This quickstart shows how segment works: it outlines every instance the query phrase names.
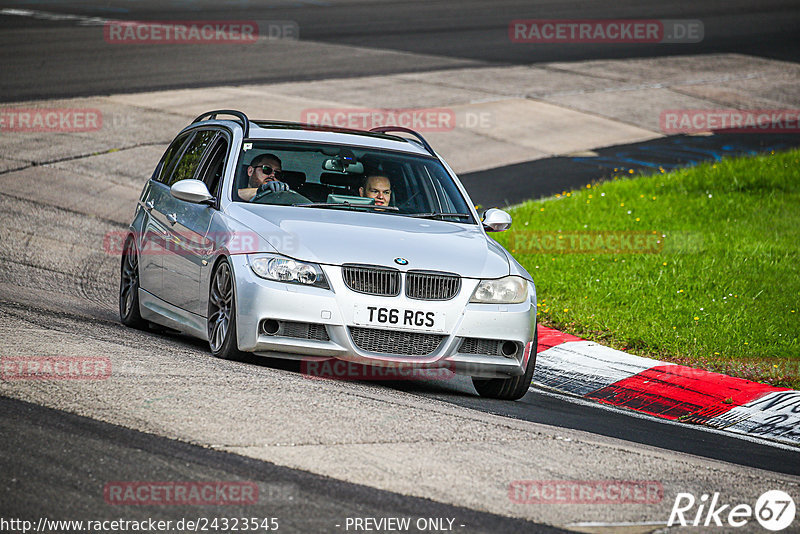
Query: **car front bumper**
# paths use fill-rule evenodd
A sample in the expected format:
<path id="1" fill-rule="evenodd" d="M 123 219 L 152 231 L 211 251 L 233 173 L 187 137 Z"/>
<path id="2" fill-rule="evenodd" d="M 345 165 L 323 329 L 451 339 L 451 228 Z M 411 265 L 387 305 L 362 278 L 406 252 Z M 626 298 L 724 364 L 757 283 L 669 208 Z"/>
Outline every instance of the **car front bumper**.
<path id="1" fill-rule="evenodd" d="M 271 281 L 260 278 L 250 269 L 246 255 L 230 256 L 235 278 L 238 346 L 240 350 L 271 357 L 313 360 L 334 358 L 356 363 L 383 367 L 446 368 L 456 373 L 485 378 L 517 376 L 523 374 L 530 356 L 536 321 L 535 291 L 530 283 L 529 299 L 519 304 L 476 304 L 467 302 L 479 281 L 463 278 L 460 293 L 449 301 L 426 301 L 410 299 L 402 294 L 396 297 L 383 297 L 355 293 L 344 284 L 340 266 L 323 266 L 331 290 Z M 434 350 L 426 354 L 398 354 L 360 349 L 354 337 L 355 328 L 368 329 L 390 340 L 396 335 L 403 339 L 423 340 L 432 333 L 417 329 L 389 330 L 356 324 L 355 310 L 356 306 L 387 306 L 405 309 L 441 312 L 445 317 L 443 331 L 432 334 L 441 338 Z M 483 354 L 474 347 L 490 346 L 494 343 L 512 342 L 517 347 L 513 354 Z M 284 335 L 289 326 L 313 325 L 312 329 L 318 335 Z M 278 332 L 267 334 L 261 326 L 271 319 L 281 326 Z M 467 338 L 486 342 L 472 343 L 470 349 L 465 348 Z M 402 352 L 408 348 L 386 348 L 395 352 Z"/>

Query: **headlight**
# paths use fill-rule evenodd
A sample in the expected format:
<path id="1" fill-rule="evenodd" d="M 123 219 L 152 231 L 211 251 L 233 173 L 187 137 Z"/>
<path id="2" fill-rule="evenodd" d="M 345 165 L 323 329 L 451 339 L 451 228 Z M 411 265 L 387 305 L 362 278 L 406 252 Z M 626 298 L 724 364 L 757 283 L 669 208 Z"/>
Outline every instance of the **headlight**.
<path id="1" fill-rule="evenodd" d="M 324 288 L 329 288 L 323 272 L 319 265 L 297 261 L 292 259 L 278 256 L 263 256 L 248 256 L 250 266 L 254 273 L 260 277 L 270 280 Z"/>
<path id="2" fill-rule="evenodd" d="M 483 280 L 479 283 L 470 299 L 470 303 L 488 303 L 507 304 L 524 302 L 528 297 L 528 282 L 523 278 L 516 276 L 507 276 L 503 278 L 492 280 Z"/>

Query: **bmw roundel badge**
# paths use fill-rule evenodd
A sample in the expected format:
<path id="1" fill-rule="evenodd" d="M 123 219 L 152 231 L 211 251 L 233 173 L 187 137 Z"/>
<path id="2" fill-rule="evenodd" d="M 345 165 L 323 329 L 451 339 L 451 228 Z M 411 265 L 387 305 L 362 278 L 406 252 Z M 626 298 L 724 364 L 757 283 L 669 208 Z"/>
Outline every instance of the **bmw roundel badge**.
<path id="1" fill-rule="evenodd" d="M 400 257 L 394 259 L 394 262 L 398 264 L 399 265 L 406 265 L 409 263 L 407 259 Z"/>

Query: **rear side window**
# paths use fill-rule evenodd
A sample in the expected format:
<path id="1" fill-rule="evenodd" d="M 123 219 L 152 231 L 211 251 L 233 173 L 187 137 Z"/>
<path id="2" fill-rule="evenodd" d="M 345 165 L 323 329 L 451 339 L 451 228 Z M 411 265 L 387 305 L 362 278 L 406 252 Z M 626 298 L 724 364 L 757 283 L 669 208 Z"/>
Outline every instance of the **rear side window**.
<path id="1" fill-rule="evenodd" d="M 203 130 L 196 133 L 194 137 L 189 143 L 183 154 L 175 167 L 168 180 L 162 180 L 166 185 L 171 186 L 178 181 L 193 178 L 196 170 L 201 160 L 203 154 L 214 137 L 217 131 L 211 130 Z"/>
<path id="2" fill-rule="evenodd" d="M 186 133 L 176 138 L 168 148 L 163 157 L 160 166 L 154 176 L 155 180 L 162 183 L 165 183 L 165 178 L 169 176 L 179 155 L 181 154 L 183 147 L 190 135 L 190 133 Z"/>

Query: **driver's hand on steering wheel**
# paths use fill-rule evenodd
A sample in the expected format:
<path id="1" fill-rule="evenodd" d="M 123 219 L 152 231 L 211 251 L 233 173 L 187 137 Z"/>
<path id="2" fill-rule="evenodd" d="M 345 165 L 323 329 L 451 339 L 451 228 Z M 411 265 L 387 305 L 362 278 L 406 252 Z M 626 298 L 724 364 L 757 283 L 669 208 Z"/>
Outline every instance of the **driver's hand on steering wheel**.
<path id="1" fill-rule="evenodd" d="M 274 180 L 266 182 L 259 187 L 256 194 L 289 191 L 289 185 L 284 182 Z"/>

